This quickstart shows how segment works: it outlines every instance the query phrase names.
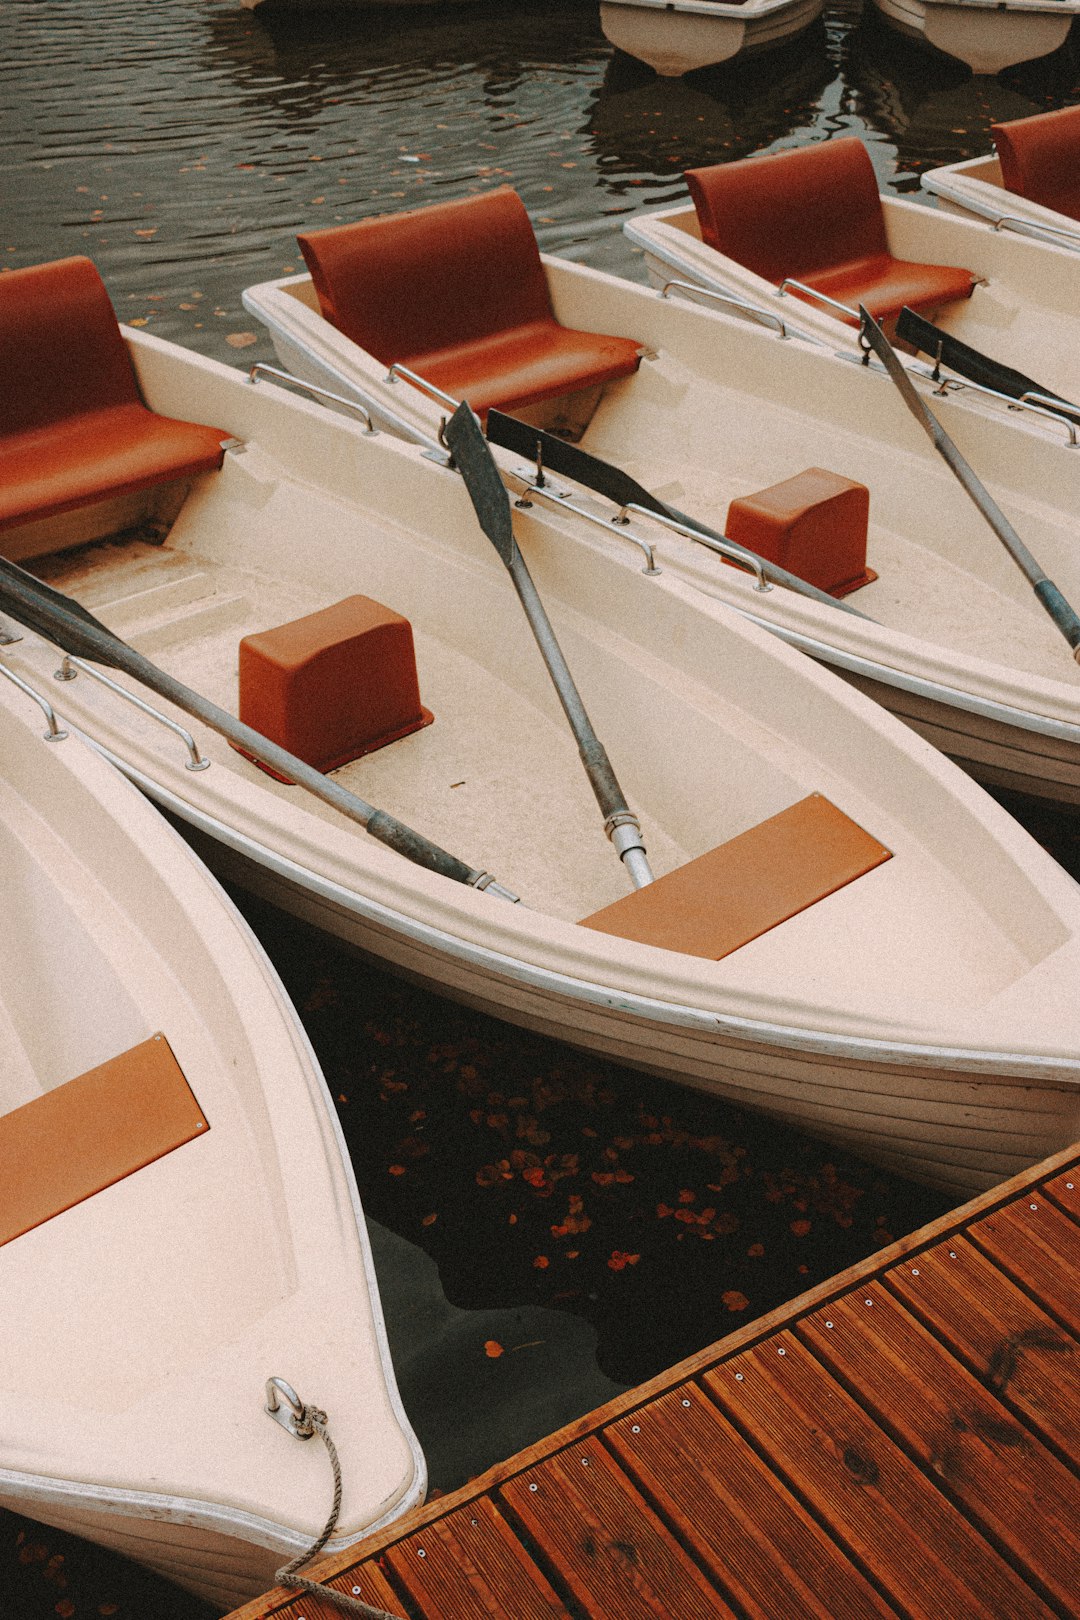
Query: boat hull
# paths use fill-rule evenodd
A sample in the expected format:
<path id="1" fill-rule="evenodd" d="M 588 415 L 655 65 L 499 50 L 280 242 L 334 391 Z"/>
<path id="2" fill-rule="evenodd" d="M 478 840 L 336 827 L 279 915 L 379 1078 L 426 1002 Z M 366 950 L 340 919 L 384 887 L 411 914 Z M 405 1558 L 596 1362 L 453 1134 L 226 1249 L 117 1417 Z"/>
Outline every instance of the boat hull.
<path id="1" fill-rule="evenodd" d="M 821 15 L 823 0 L 747 0 L 742 4 L 725 4 L 720 0 L 685 0 L 672 4 L 665 0 L 601 0 L 600 19 L 604 35 L 619 49 L 652 67 L 660 76 L 675 77 L 730 60 L 738 54 L 749 55 L 782 45 L 807 29 Z"/>
<path id="2" fill-rule="evenodd" d="M 1064 5 L 1029 4 L 1024 0 L 1010 0 L 999 6 L 984 0 L 964 0 L 960 3 L 949 3 L 945 0 L 873 0 L 885 20 L 906 37 L 931 46 L 969 66 L 975 75 L 992 76 L 1011 66 L 1047 55 L 1065 44 L 1077 8 Z"/>

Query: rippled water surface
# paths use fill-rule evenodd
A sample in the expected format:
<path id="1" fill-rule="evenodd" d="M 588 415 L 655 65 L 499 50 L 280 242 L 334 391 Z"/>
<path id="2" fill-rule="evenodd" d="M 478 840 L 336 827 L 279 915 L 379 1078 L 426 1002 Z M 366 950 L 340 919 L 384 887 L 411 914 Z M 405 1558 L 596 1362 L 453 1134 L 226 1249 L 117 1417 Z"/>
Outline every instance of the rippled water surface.
<path id="1" fill-rule="evenodd" d="M 85 251 L 101 269 L 121 317 L 239 366 L 273 354 L 241 307 L 241 288 L 297 267 L 294 231 L 509 183 L 523 194 L 543 247 L 634 278 L 643 273 L 619 226 L 631 211 L 680 199 L 682 169 L 851 130 L 866 137 L 883 183 L 912 192 L 923 169 L 989 148 L 988 124 L 1080 99 L 1080 73 L 1071 51 L 984 84 L 905 45 L 852 2 L 827 5 L 825 23 L 785 51 L 682 81 L 660 81 L 606 45 L 594 3 L 548 0 L 288 21 L 251 15 L 234 0 L 5 0 L 0 6 L 0 252 L 7 267 Z M 949 1201 L 751 1116 L 515 1032 L 397 983 L 280 916 L 243 902 L 303 1014 L 340 1109 L 370 1218 L 399 1379 L 438 1488 L 453 1484 L 944 1210 Z M 0 1615 L 6 1620 L 116 1616 L 123 1620 L 203 1620 L 203 1606 L 57 1534 L 0 1514 Z M 1031 829 L 1080 875 L 1074 828 L 1021 806 Z"/>

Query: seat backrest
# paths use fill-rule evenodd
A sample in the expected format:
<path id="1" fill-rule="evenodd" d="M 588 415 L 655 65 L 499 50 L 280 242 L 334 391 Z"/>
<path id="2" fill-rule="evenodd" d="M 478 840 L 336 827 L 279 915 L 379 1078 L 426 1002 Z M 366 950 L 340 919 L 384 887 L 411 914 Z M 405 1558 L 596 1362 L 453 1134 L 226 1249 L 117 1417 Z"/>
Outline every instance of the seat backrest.
<path id="1" fill-rule="evenodd" d="M 1072 106 L 1019 120 L 991 125 L 1004 185 L 1010 192 L 1080 221 L 1080 106 Z"/>
<path id="2" fill-rule="evenodd" d="M 554 316 L 533 230 L 522 201 L 510 187 L 502 187 L 483 194 L 298 236 L 298 242 L 313 280 L 324 318 L 387 366 Z"/>
<path id="3" fill-rule="evenodd" d="M 774 284 L 789 276 L 801 278 L 856 260 L 887 253 L 886 233 L 876 178 L 865 146 L 857 137 L 846 137 L 684 173 L 697 212 L 702 239 L 711 247 Z"/>
<path id="4" fill-rule="evenodd" d="M 81 255 L 0 274 L 0 375 L 6 380 L 0 392 L 0 437 L 52 425 L 87 412 L 140 400 L 134 372 L 109 296 L 93 263 Z"/>

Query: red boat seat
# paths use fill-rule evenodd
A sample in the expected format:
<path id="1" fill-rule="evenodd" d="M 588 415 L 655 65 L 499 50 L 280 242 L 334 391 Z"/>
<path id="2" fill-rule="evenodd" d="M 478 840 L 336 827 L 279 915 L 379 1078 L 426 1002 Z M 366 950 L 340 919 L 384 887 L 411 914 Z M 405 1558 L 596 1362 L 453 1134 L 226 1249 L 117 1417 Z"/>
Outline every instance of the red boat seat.
<path id="1" fill-rule="evenodd" d="M 401 364 L 459 400 L 466 399 L 482 418 L 492 406 L 506 412 L 633 374 L 640 360 L 639 344 L 629 339 L 569 329 L 556 322 L 533 229 L 521 199 L 510 187 L 501 187 L 483 194 L 301 235 L 297 239 L 316 289 L 322 314 L 335 327 L 384 365 Z"/>
<path id="2" fill-rule="evenodd" d="M 132 493 L 163 482 L 190 478 L 221 466 L 225 430 L 157 415 L 142 402 L 134 371 L 109 296 L 91 260 L 74 257 L 0 274 L 0 372 L 5 382 L 0 398 L 0 529 L 65 512 L 110 497 Z"/>
<path id="3" fill-rule="evenodd" d="M 878 321 L 894 318 L 905 305 L 926 313 L 970 295 L 977 278 L 967 269 L 901 260 L 889 253 L 884 215 L 871 161 L 861 139 L 847 137 L 687 172 L 684 176 L 697 212 L 702 239 L 708 245 L 776 285 L 791 277 L 854 309 L 861 302 Z"/>
<path id="4" fill-rule="evenodd" d="M 1004 186 L 1010 191 L 1031 201 L 1080 221 L 1080 105 L 991 126 Z"/>

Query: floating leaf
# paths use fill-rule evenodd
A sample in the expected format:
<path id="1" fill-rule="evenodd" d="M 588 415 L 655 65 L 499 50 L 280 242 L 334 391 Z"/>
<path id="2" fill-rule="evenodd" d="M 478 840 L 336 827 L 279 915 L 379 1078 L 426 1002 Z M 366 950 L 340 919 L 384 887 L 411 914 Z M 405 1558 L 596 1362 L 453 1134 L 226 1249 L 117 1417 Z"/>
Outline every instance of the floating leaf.
<path id="1" fill-rule="evenodd" d="M 487 1358 L 495 1359 L 503 1355 L 504 1349 L 502 1345 L 494 1339 L 490 1339 L 485 1342 L 484 1348 Z"/>
<path id="2" fill-rule="evenodd" d="M 235 348 L 242 348 L 258 342 L 257 333 L 249 332 L 230 333 L 226 335 L 226 343 Z"/>
<path id="3" fill-rule="evenodd" d="M 738 1290 L 727 1290 L 721 1296 L 722 1302 L 728 1310 L 734 1312 L 746 1309 L 749 1304 L 748 1297 Z"/>

